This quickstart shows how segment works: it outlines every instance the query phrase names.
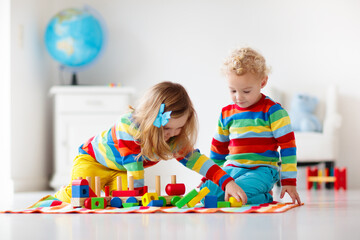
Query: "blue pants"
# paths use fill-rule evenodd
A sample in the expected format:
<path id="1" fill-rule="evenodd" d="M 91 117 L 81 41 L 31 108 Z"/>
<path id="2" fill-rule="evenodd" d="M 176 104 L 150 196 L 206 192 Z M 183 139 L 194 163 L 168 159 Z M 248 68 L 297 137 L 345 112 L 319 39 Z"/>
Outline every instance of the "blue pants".
<path id="1" fill-rule="evenodd" d="M 264 166 L 256 169 L 252 169 L 237 167 L 224 167 L 223 170 L 228 173 L 243 190 L 246 194 L 248 199 L 247 204 L 254 204 L 269 203 L 273 201 L 273 196 L 269 193 L 272 189 L 274 185 L 279 179 L 279 172 L 275 169 L 270 167 Z M 200 188 L 208 187 L 210 191 L 209 195 L 214 195 L 218 197 L 218 201 L 224 201 L 225 193 L 220 187 L 208 179 Z"/>

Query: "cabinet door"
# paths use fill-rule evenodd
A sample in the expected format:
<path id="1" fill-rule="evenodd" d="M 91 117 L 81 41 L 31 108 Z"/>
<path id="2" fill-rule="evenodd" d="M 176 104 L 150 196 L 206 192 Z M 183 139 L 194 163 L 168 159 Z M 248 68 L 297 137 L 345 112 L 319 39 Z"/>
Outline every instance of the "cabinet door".
<path id="1" fill-rule="evenodd" d="M 55 147 L 54 145 L 56 159 L 55 164 L 55 175 L 51 184 L 52 187 L 57 188 L 69 182 L 71 176 L 72 162 L 77 155 L 79 146 L 95 135 L 105 130 L 107 130 L 114 124 L 121 113 L 89 114 L 81 113 L 83 114 L 63 114 L 58 117 L 57 122 L 57 126 L 55 132 Z"/>

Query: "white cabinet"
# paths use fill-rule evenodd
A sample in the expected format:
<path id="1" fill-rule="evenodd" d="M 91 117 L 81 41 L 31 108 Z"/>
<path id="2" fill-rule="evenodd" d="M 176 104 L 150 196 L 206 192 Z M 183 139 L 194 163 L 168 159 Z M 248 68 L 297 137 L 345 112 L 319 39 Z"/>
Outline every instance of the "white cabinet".
<path id="1" fill-rule="evenodd" d="M 114 124 L 121 114 L 127 111 L 128 107 L 131 103 L 131 98 L 134 92 L 134 88 L 98 86 L 56 86 L 51 88 L 50 92 L 54 97 L 54 174 L 49 185 L 56 190 L 69 183 L 71 175 L 71 169 L 73 160 L 78 153 L 78 147 L 93 136 L 109 128 Z"/>

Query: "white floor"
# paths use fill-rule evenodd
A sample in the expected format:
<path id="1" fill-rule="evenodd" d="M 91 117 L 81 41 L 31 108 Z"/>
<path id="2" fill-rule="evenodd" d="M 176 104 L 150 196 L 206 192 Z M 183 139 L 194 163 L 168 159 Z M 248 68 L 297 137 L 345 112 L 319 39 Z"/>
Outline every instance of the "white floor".
<path id="1" fill-rule="evenodd" d="M 72 239 L 77 240 L 88 239 L 169 239 L 179 239 L 183 240 L 192 239 L 196 240 L 205 239 L 285 239 L 307 239 L 324 239 L 329 240 L 360 239 L 360 190 L 335 191 L 331 190 L 313 190 L 309 191 L 303 190 L 300 195 L 305 205 L 291 210 L 285 213 L 271 214 L 134 214 L 6 214 L 0 214 L 0 240 L 15 239 L 30 239 L 34 240 L 49 239 Z M 44 193 L 26 193 L 16 194 L 13 209 L 20 209 L 30 206 L 49 192 Z M 279 192 L 274 192 L 277 197 Z"/>

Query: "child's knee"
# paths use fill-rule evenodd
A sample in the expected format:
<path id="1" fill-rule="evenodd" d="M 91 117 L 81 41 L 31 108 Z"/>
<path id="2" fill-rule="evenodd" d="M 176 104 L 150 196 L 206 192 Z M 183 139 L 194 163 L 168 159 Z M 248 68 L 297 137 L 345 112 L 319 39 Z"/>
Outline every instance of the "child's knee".
<path id="1" fill-rule="evenodd" d="M 68 185 L 62 188 L 57 192 L 54 195 L 54 197 L 64 202 L 70 203 L 71 201 L 71 187 L 72 186 Z"/>

